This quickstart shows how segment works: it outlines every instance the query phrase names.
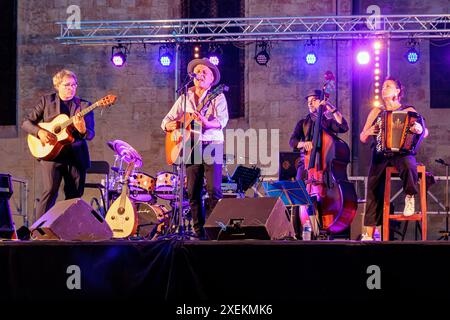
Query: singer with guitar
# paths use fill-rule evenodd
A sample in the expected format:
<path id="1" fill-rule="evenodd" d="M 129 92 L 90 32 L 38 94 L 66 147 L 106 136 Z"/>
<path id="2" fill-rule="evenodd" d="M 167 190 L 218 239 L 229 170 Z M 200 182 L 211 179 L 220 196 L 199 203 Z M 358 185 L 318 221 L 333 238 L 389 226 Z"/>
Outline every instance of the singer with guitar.
<path id="1" fill-rule="evenodd" d="M 179 97 L 163 120 L 161 125 L 162 129 L 168 133 L 173 132 L 180 127 L 180 121 L 184 119 L 183 107 L 186 101 L 186 113 L 197 120 L 190 124 L 193 129 L 189 133 L 190 137 L 196 131 L 196 136 L 191 139 L 195 142 L 199 142 L 200 152 L 193 152 L 186 163 L 187 187 L 188 196 L 192 214 L 194 231 L 199 239 L 205 238 L 204 226 L 206 218 L 222 196 L 221 187 L 224 136 L 223 131 L 228 121 L 227 101 L 223 93 L 214 94 L 209 90 L 220 82 L 220 74 L 219 69 L 207 59 L 195 59 L 189 62 L 187 69 L 189 76 L 194 79 L 194 86 L 188 89 L 186 100 L 184 94 Z M 202 193 L 204 178 L 206 178 L 207 190 L 209 197 L 205 202 L 205 208 L 203 208 Z M 190 150 L 184 150 L 184 155 L 188 154 Z M 166 138 L 166 150 L 168 144 Z"/>
<path id="2" fill-rule="evenodd" d="M 95 137 L 93 112 L 83 117 L 79 112 L 89 107 L 90 103 L 75 96 L 78 84 L 77 76 L 70 70 L 62 69 L 53 76 L 53 83 L 56 93 L 43 96 L 37 104 L 25 118 L 23 122 L 22 127 L 27 133 L 39 139 L 43 145 L 57 145 L 57 138 L 55 134 L 39 126 L 39 122 L 49 122 L 62 113 L 73 118 L 73 124 L 70 128 L 74 139 L 72 143 L 63 146 L 57 156 L 50 160 L 39 160 L 42 174 L 42 193 L 36 208 L 36 218 L 40 217 L 54 205 L 62 179 L 64 178 L 64 191 L 66 199 L 81 197 L 84 191 L 86 172 L 90 165 L 90 161 L 87 141 Z"/>

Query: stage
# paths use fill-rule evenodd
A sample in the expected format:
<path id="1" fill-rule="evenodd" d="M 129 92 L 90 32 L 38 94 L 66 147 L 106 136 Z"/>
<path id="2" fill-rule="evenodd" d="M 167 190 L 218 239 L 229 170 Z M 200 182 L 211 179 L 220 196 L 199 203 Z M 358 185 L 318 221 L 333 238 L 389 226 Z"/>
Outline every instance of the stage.
<path id="1" fill-rule="evenodd" d="M 294 307 L 300 302 L 341 302 L 397 301 L 405 298 L 420 301 L 431 299 L 435 301 L 450 299 L 448 288 L 450 277 L 445 259 L 450 255 L 450 243 L 442 241 L 410 242 L 309 241 L 277 241 L 253 240 L 202 241 L 172 240 L 137 241 L 68 242 L 58 241 L 4 241 L 0 243 L 0 301 L 21 302 L 104 302 L 127 301 L 144 302 L 148 306 L 168 305 L 174 308 L 186 306 L 227 304 L 287 305 Z"/>

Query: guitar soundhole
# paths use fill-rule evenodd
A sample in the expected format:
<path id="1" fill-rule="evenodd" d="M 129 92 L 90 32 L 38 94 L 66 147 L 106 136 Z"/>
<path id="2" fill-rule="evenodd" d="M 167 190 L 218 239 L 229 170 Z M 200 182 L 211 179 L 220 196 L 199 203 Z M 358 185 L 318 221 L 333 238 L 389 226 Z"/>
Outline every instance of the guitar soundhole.
<path id="1" fill-rule="evenodd" d="M 121 214 L 123 214 L 125 212 L 125 208 L 122 207 L 118 209 L 118 213 Z"/>
<path id="2" fill-rule="evenodd" d="M 53 131 L 54 131 L 55 134 L 59 134 L 61 131 L 61 127 L 60 126 L 56 126 Z"/>

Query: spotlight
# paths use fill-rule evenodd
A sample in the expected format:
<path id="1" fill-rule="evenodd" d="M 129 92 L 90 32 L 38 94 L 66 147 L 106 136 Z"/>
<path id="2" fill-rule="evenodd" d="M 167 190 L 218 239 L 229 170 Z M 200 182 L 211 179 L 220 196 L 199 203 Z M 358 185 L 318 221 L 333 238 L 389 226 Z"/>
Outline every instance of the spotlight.
<path id="1" fill-rule="evenodd" d="M 161 65 L 165 67 L 169 67 L 171 65 L 172 61 L 172 55 L 171 55 L 167 46 L 161 46 L 159 49 L 159 61 Z"/>
<path id="2" fill-rule="evenodd" d="M 220 57 L 221 57 L 223 52 L 222 51 L 220 47 L 215 45 L 210 45 L 209 50 L 208 57 L 209 55 L 209 60 L 212 64 L 217 66 L 220 62 Z"/>
<path id="3" fill-rule="evenodd" d="M 381 49 L 381 42 L 380 41 L 376 41 L 375 43 L 374 41 L 374 49 L 377 50 Z"/>
<path id="4" fill-rule="evenodd" d="M 127 57 L 127 55 L 129 52 L 128 48 L 124 46 L 120 45 L 112 47 L 111 60 L 112 64 L 116 67 L 121 67 L 125 64 Z"/>
<path id="5" fill-rule="evenodd" d="M 201 57 L 201 46 L 199 45 L 194 45 L 193 50 L 193 56 L 196 60 L 197 59 Z"/>
<path id="6" fill-rule="evenodd" d="M 407 47 L 410 47 L 405 55 L 405 56 L 408 62 L 412 64 L 417 63 L 420 57 L 420 54 L 416 47 L 418 44 L 418 42 L 413 39 L 410 39 L 407 43 Z"/>
<path id="7" fill-rule="evenodd" d="M 316 63 L 317 61 L 317 57 L 315 53 L 314 52 L 310 52 L 306 54 L 305 59 L 306 63 L 310 65 L 312 65 Z"/>
<path id="8" fill-rule="evenodd" d="M 209 60 L 212 64 L 217 66 L 218 65 L 220 61 L 218 56 L 214 55 L 211 55 L 209 58 Z"/>
<path id="9" fill-rule="evenodd" d="M 410 48 L 407 53 L 407 61 L 412 64 L 416 63 L 419 59 L 419 53 L 416 49 L 415 47 L 411 48 Z"/>
<path id="10" fill-rule="evenodd" d="M 317 62 L 318 58 L 315 52 L 315 47 L 316 45 L 315 40 L 310 39 L 312 40 L 307 40 L 304 46 L 304 51 L 305 49 L 306 55 L 304 56 L 305 62 L 309 65 L 313 65 Z"/>
<path id="11" fill-rule="evenodd" d="M 267 42 L 262 42 L 264 43 L 257 44 L 255 47 L 255 56 L 254 58 L 258 65 L 262 65 L 266 66 L 268 63 L 270 59 L 269 51 L 268 50 L 268 46 Z M 257 53 L 256 54 L 258 46 L 260 48 L 261 48 L 259 52 Z"/>
<path id="12" fill-rule="evenodd" d="M 362 65 L 364 65 L 368 64 L 370 60 L 370 56 L 368 52 L 366 51 L 359 51 L 357 55 L 357 62 Z"/>

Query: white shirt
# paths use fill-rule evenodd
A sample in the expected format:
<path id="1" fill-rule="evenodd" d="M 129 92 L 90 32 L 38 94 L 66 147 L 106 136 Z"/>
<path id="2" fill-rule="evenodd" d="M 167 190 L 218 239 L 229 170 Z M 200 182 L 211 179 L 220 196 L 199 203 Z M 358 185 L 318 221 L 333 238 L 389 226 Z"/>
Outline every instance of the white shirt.
<path id="1" fill-rule="evenodd" d="M 224 94 L 221 93 L 209 103 L 208 107 L 206 107 L 200 112 L 210 121 L 216 119 L 219 121 L 221 128 L 216 128 L 206 129 L 200 136 L 200 141 L 224 141 L 223 129 L 226 125 L 229 119 L 226 99 Z M 184 101 L 184 93 L 176 101 L 168 113 L 161 122 L 161 128 L 165 131 L 166 122 L 181 120 L 183 115 Z M 193 113 L 196 109 L 194 87 L 193 87 L 188 90 L 188 99 L 186 99 L 186 113 Z M 199 100 L 199 104 L 203 101 L 208 93 L 208 91 L 205 91 Z"/>

